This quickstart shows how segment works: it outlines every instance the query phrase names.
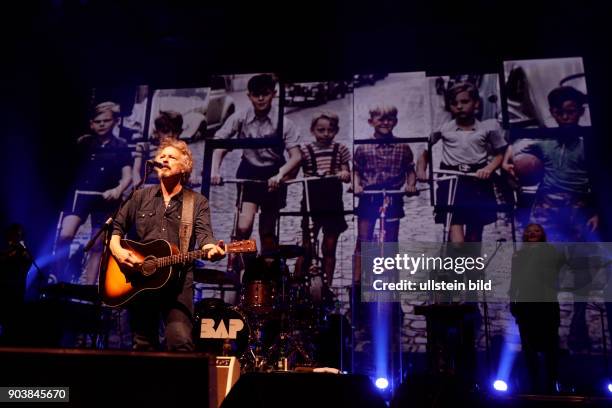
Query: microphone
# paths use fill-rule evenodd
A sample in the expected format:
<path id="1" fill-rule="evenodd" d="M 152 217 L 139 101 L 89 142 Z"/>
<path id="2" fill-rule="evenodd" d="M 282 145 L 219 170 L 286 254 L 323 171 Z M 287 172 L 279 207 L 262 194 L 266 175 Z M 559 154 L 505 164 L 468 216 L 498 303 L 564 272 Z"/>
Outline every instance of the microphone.
<path id="1" fill-rule="evenodd" d="M 148 165 L 157 168 L 163 168 L 164 166 L 163 164 L 152 159 L 151 160 L 147 160 L 146 163 Z"/>
<path id="2" fill-rule="evenodd" d="M 32 260 L 34 259 L 29 250 L 26 246 L 24 240 L 20 240 L 18 243 L 18 245 L 22 247 L 23 252 Z M 35 266 L 37 267 L 36 264 Z"/>

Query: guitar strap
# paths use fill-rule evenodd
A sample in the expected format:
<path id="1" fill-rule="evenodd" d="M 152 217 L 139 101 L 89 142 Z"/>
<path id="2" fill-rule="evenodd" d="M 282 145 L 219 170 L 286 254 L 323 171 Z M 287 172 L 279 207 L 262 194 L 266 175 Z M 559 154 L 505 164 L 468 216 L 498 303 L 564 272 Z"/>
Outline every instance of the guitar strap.
<path id="1" fill-rule="evenodd" d="M 193 229 L 193 219 L 195 195 L 193 191 L 185 188 L 183 190 L 183 199 L 181 220 L 179 234 L 180 252 L 184 253 L 188 252 L 190 239 Z"/>

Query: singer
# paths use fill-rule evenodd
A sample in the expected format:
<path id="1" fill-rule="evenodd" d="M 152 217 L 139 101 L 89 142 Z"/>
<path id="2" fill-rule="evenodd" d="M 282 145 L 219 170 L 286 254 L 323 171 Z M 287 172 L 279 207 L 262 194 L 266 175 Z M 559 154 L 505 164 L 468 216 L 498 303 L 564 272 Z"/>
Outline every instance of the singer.
<path id="1" fill-rule="evenodd" d="M 142 242 L 157 239 L 163 239 L 179 247 L 181 240 L 180 232 L 187 223 L 192 225 L 191 232 L 184 233 L 188 243 L 187 251 L 196 248 L 209 249 L 208 259 L 214 261 L 226 256 L 222 241 L 216 245 L 211 226 L 208 200 L 202 195 L 183 187 L 188 182 L 193 166 L 192 154 L 185 142 L 168 138 L 162 141 L 154 160 L 163 166 L 155 168 L 160 184 L 136 191 L 130 200 L 121 208 L 114 221 L 113 233 L 110 243 L 110 249 L 118 263 L 133 266 L 137 261 L 133 252 L 120 246 L 120 239 L 131 230 L 135 235 L 134 239 Z M 194 347 L 192 337 L 193 293 L 193 264 L 186 264 L 179 274 L 180 278 L 175 280 L 161 290 L 144 292 L 131 304 L 130 309 L 134 350 L 151 351 L 159 348 L 159 315 L 163 317 L 165 325 L 165 349 L 172 351 L 192 351 Z M 189 216 L 183 213 L 183 206 L 194 209 Z"/>

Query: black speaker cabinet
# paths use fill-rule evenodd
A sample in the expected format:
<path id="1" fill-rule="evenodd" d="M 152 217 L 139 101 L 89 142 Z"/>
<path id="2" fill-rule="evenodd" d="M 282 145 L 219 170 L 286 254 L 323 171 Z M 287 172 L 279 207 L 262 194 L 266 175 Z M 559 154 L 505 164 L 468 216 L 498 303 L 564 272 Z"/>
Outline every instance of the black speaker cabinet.
<path id="1" fill-rule="evenodd" d="M 49 387 L 53 386 L 70 387 L 69 393 L 70 403 L 58 403 L 58 406 L 81 406 L 85 407 L 100 406 L 108 407 L 119 406 L 187 406 L 195 403 L 199 406 L 207 407 L 209 399 L 209 373 L 214 372 L 209 369 L 209 359 L 214 365 L 214 358 L 198 353 L 143 353 L 115 351 L 63 349 L 5 349 L 0 349 L 0 386 L 39 386 Z"/>
<path id="2" fill-rule="evenodd" d="M 250 373 L 242 375 L 223 402 L 221 408 L 254 408 L 295 407 L 336 408 L 344 407 L 361 408 L 386 408 L 384 401 L 378 393 L 370 380 L 366 376 L 317 373 Z"/>

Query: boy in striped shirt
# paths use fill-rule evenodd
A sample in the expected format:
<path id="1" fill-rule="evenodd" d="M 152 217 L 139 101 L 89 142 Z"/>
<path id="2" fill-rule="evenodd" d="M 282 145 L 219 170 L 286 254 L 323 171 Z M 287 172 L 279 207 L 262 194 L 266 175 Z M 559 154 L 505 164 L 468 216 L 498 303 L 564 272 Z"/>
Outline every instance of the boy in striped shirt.
<path id="1" fill-rule="evenodd" d="M 333 141 L 339 130 L 339 117 L 333 112 L 322 112 L 315 115 L 312 120 L 310 130 L 316 141 L 301 147 L 302 159 L 302 166 L 304 177 L 333 176 L 337 178 L 327 178 L 307 182 L 309 196 L 310 212 L 313 222 L 312 232 L 310 229 L 308 217 L 304 217 L 302 225 L 303 235 L 303 242 L 307 255 L 302 268 L 307 268 L 311 261 L 309 256 L 312 252 L 310 236 L 317 237 L 321 228 L 323 232 L 323 240 L 321 248 L 323 259 L 323 276 L 326 286 L 331 286 L 336 262 L 335 255 L 337 243 L 340 234 L 346 230 L 348 226 L 344 218 L 344 207 L 342 199 L 343 190 L 342 183 L 350 183 L 350 151 L 345 145 Z M 302 210 L 305 206 L 305 197 L 302 201 Z"/>

